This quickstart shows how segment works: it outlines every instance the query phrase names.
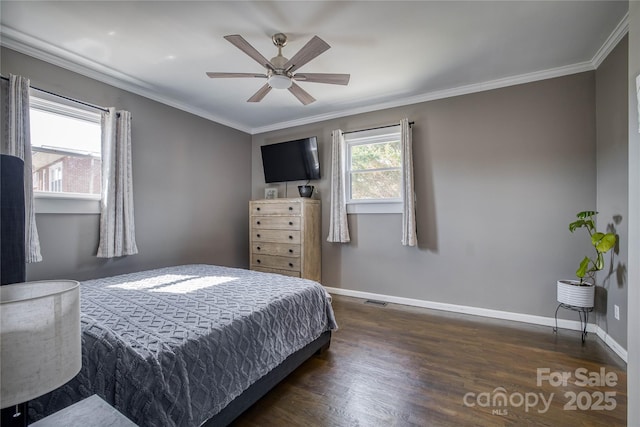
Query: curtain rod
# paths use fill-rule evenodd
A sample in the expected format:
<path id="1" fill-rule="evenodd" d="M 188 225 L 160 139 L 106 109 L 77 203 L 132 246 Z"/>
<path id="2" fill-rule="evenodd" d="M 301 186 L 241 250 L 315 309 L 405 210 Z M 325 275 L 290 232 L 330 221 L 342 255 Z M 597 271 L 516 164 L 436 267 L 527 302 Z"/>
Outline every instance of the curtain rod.
<path id="1" fill-rule="evenodd" d="M 106 112 L 110 111 L 107 108 L 88 103 L 83 101 L 68 97 L 55 93 L 42 89 L 38 88 L 34 86 L 30 86 L 30 89 L 32 89 L 60 98 L 70 101 L 92 108 Z M 9 81 L 9 78 L 4 76 L 0 75 L 0 78 L 3 80 Z"/>
<path id="2" fill-rule="evenodd" d="M 398 124 L 394 124 L 381 126 L 364 129 L 342 132 L 343 135 L 348 134 L 366 131 L 387 128 L 391 127 L 400 126 L 399 122 Z M 409 126 L 411 126 L 415 123 L 412 120 L 410 123 L 409 121 Z"/>

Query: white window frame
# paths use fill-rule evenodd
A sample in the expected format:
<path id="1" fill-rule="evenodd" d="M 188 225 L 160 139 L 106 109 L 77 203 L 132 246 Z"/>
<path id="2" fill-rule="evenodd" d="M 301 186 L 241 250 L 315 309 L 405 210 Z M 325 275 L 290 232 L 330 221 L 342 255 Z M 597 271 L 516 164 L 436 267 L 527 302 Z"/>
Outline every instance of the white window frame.
<path id="1" fill-rule="evenodd" d="M 62 168 L 62 163 L 58 162 L 48 167 L 50 177 L 49 182 L 49 192 L 53 193 L 57 193 L 61 192 L 62 188 L 62 177 L 63 173 Z"/>
<path id="2" fill-rule="evenodd" d="M 34 191 L 34 205 L 36 214 L 99 214 L 101 195 L 97 194 L 66 193 Z M 62 98 L 42 92 L 35 92 L 31 89 L 30 96 L 30 108 L 79 119 L 101 124 L 101 114 L 93 108 Z"/>
<path id="3" fill-rule="evenodd" d="M 370 214 L 403 213 L 403 207 L 402 198 L 370 199 L 359 199 L 355 200 L 351 198 L 352 187 L 351 180 L 351 147 L 369 144 L 391 142 L 400 140 L 401 132 L 400 125 L 349 133 L 344 135 L 345 143 L 345 167 L 346 205 L 348 214 Z M 404 164 L 400 165 L 401 176 L 404 176 Z M 402 181 L 400 184 L 402 189 Z"/>

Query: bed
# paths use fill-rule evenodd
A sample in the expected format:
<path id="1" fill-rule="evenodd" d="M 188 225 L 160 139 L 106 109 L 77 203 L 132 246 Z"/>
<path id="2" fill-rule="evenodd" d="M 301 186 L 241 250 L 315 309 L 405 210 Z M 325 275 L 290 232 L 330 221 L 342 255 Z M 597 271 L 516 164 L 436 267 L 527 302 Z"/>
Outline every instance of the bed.
<path id="1" fill-rule="evenodd" d="M 318 282 L 272 274 L 210 265 L 189 265 L 164 268 L 81 282 L 82 369 L 76 377 L 61 388 L 29 403 L 29 418 L 34 421 L 92 394 L 97 394 L 140 426 L 219 426 L 228 424 L 310 356 L 329 346 L 331 331 L 337 328 L 329 296 Z"/>

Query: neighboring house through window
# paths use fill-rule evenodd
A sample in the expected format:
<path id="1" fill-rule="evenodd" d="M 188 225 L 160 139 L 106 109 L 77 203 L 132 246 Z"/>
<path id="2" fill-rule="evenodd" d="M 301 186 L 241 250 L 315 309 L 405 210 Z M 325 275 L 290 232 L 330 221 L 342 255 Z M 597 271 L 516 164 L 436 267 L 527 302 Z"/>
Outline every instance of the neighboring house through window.
<path id="1" fill-rule="evenodd" d="M 402 155 L 400 137 L 400 125 L 383 128 L 344 134 L 346 149 L 346 169 L 345 173 L 347 212 L 352 213 L 402 213 Z"/>
<path id="2" fill-rule="evenodd" d="M 56 98 L 30 96 L 30 116 L 34 197 L 36 201 L 36 213 L 98 213 L 101 193 L 101 116 L 97 111 L 89 107 L 83 108 L 74 103 L 66 103 Z"/>

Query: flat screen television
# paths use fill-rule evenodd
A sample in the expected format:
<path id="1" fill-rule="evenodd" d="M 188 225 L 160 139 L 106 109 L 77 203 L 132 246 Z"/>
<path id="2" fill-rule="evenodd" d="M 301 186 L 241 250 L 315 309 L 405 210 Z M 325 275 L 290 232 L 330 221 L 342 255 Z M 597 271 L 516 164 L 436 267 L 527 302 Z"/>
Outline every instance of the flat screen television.
<path id="1" fill-rule="evenodd" d="M 320 179 L 320 168 L 317 145 L 317 140 L 315 136 L 306 138 L 279 143 L 261 146 L 262 159 L 265 178 L 266 183 L 306 180 L 313 180 Z"/>

